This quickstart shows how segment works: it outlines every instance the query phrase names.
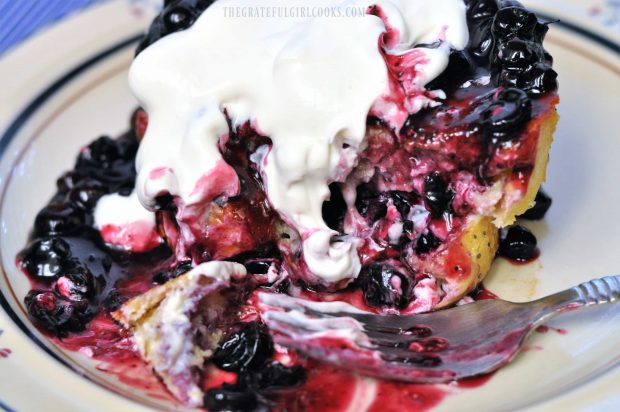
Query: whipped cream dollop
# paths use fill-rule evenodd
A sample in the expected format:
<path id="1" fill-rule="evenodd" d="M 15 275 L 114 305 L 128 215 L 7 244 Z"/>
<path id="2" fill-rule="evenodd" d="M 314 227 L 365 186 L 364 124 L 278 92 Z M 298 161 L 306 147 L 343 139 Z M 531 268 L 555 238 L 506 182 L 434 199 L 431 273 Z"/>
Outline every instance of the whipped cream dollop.
<path id="1" fill-rule="evenodd" d="M 141 204 L 135 191 L 128 196 L 123 196 L 117 193 L 105 195 L 98 200 L 94 213 L 94 225 L 100 232 L 103 240 L 110 245 L 134 252 L 144 252 L 160 245 L 163 241 L 157 230 L 155 213 L 146 209 Z"/>
<path id="2" fill-rule="evenodd" d="M 168 35 L 147 48 L 135 59 L 130 72 L 130 87 L 149 114 L 149 125 L 137 155 L 137 194 L 144 205 L 153 209 L 157 196 L 168 193 L 177 197 L 186 206 L 234 195 L 239 192 L 239 181 L 234 171 L 222 158 L 218 146 L 229 132 L 228 121 L 235 127 L 249 121 L 258 132 L 271 138 L 273 145 L 258 165 L 263 177 L 269 201 L 285 221 L 300 232 L 305 263 L 312 274 L 326 282 L 334 282 L 357 276 L 360 268 L 356 239 L 340 238 L 334 243 L 334 233 L 322 220 L 322 204 L 329 196 L 328 183 L 343 179 L 356 163 L 356 156 L 363 148 L 368 112 L 379 113 L 394 125 L 402 121 L 402 105 L 409 113 L 433 102 L 423 87 L 447 68 L 450 50 L 464 48 L 469 40 L 463 0 L 253 0 L 219 0 L 209 7 L 188 30 Z M 339 15 L 307 16 L 312 13 L 288 13 L 243 17 L 230 12 L 236 8 L 267 8 L 275 6 L 292 9 L 327 7 L 339 11 Z M 390 97 L 397 82 L 406 101 L 396 104 Z M 399 61 L 403 62 L 409 74 L 393 73 Z M 362 9 L 367 13 L 351 13 Z"/>

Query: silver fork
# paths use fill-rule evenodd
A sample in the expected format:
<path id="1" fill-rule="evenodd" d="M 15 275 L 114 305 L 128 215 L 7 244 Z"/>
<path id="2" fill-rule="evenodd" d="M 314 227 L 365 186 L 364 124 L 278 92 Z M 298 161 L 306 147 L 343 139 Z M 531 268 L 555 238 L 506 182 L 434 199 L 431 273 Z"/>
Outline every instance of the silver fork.
<path id="1" fill-rule="evenodd" d="M 264 319 L 279 344 L 295 349 L 312 357 L 372 376 L 416 383 L 441 383 L 492 372 L 512 360 L 533 330 L 542 323 L 561 313 L 592 305 L 620 301 L 620 275 L 589 281 L 567 290 L 527 303 L 516 303 L 500 300 L 483 300 L 432 313 L 412 315 L 378 315 L 363 311 L 343 302 L 314 302 L 279 294 L 259 293 L 259 300 Z"/>

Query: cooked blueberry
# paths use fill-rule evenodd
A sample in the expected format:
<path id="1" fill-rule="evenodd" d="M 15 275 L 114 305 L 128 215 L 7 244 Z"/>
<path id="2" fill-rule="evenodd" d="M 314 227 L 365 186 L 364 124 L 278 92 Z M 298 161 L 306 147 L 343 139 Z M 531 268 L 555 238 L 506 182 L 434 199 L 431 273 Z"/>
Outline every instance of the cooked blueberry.
<path id="1" fill-rule="evenodd" d="M 245 263 L 244 265 L 247 271 L 252 274 L 267 274 L 274 262 L 270 260 L 256 260 L 250 261 Z"/>
<path id="2" fill-rule="evenodd" d="M 109 168 L 113 162 L 122 157 L 116 141 L 108 136 L 102 136 L 85 147 L 81 152 L 76 163 L 76 168 Z"/>
<path id="3" fill-rule="evenodd" d="M 341 230 L 342 223 L 347 209 L 347 205 L 345 201 L 339 183 L 333 183 L 329 185 L 330 193 L 330 199 L 322 203 L 322 216 L 327 226 L 334 230 L 339 231 Z"/>
<path id="4" fill-rule="evenodd" d="M 86 179 L 77 183 L 73 189 L 69 192 L 68 199 L 75 205 L 87 211 L 94 209 L 99 199 L 108 192 L 107 188 L 101 183 L 92 179 Z"/>
<path id="5" fill-rule="evenodd" d="M 528 94 L 534 97 L 537 97 L 547 92 L 556 90 L 558 86 L 557 79 L 557 72 L 554 71 L 549 64 L 541 63 L 537 63 L 526 73 L 526 80 L 523 89 L 527 91 Z"/>
<path id="6" fill-rule="evenodd" d="M 535 258 L 538 254 L 537 247 L 537 240 L 533 233 L 523 226 L 518 225 L 514 225 L 502 230 L 500 238 L 499 255 L 517 261 L 527 261 Z"/>
<path id="7" fill-rule="evenodd" d="M 531 119 L 532 111 L 532 106 L 530 100 L 525 92 L 516 88 L 508 88 L 501 91 L 497 96 L 497 100 L 481 113 L 481 121 L 484 126 L 491 133 L 492 137 L 501 140 L 506 140 L 514 136 L 514 132 L 518 131 Z"/>
<path id="8" fill-rule="evenodd" d="M 536 25 L 534 32 L 533 40 L 538 43 L 542 44 L 547 33 L 549 29 L 549 22 L 541 22 L 539 21 Z"/>
<path id="9" fill-rule="evenodd" d="M 153 282 L 158 284 L 162 284 L 167 282 L 168 280 L 173 279 L 187 272 L 192 269 L 192 262 L 188 260 L 189 261 L 183 261 L 176 265 L 174 268 L 166 270 L 161 271 L 155 274 L 153 278 Z"/>
<path id="10" fill-rule="evenodd" d="M 66 193 L 75 187 L 77 183 L 78 183 L 88 176 L 84 173 L 76 170 L 72 170 L 63 174 L 61 177 L 57 179 L 57 185 L 58 191 L 62 193 Z"/>
<path id="11" fill-rule="evenodd" d="M 417 202 L 418 196 L 415 192 L 395 191 L 389 191 L 388 194 L 397 210 L 398 210 L 402 218 L 407 218 L 411 209 L 411 205 Z"/>
<path id="12" fill-rule="evenodd" d="M 163 16 L 164 23 L 169 31 L 173 32 L 185 29 L 192 25 L 194 19 L 191 13 L 186 9 L 182 7 L 175 7 L 171 9 L 166 11 Z"/>
<path id="13" fill-rule="evenodd" d="M 211 5 L 215 0 L 178 0 L 174 1 L 165 1 L 164 8 L 159 16 L 154 20 L 145 36 L 136 50 L 136 54 L 138 54 L 147 47 L 167 35 L 190 27 L 203 11 Z"/>
<path id="14" fill-rule="evenodd" d="M 441 239 L 437 238 L 432 231 L 429 230 L 427 233 L 420 236 L 417 241 L 415 251 L 417 255 L 423 255 L 428 253 L 438 248 L 442 243 Z"/>
<path id="15" fill-rule="evenodd" d="M 522 7 L 515 6 L 501 8 L 495 16 L 492 30 L 494 35 L 498 40 L 502 41 L 516 36 L 527 39 L 531 39 L 534 37 L 534 33 L 538 20 L 535 14 Z"/>
<path id="16" fill-rule="evenodd" d="M 66 336 L 68 332 L 75 332 L 83 330 L 86 324 L 92 317 L 94 313 L 88 308 L 88 303 L 84 301 L 76 302 L 70 302 L 61 298 L 51 291 L 41 291 L 33 290 L 28 293 L 24 300 L 29 315 L 33 322 L 43 329 L 57 336 L 62 337 Z"/>
<path id="17" fill-rule="evenodd" d="M 35 219 L 35 233 L 40 236 L 52 234 L 68 234 L 76 232 L 84 226 L 86 218 L 82 210 L 68 203 L 55 203 L 44 207 L 38 214 Z"/>
<path id="18" fill-rule="evenodd" d="M 71 256 L 71 252 L 69 244 L 61 238 L 55 237 L 50 238 L 40 239 L 30 244 L 26 250 L 23 257 L 22 264 L 29 274 L 36 277 L 49 279 L 58 277 L 69 262 Z"/>
<path id="19" fill-rule="evenodd" d="M 257 372 L 254 379 L 258 391 L 273 391 L 290 387 L 296 386 L 304 382 L 306 375 L 304 369 L 300 366 L 296 366 L 288 367 L 278 362 L 272 362 Z"/>
<path id="20" fill-rule="evenodd" d="M 541 188 L 537 194 L 535 200 L 535 204 L 530 209 L 520 216 L 522 218 L 532 220 L 538 220 L 543 219 L 548 211 L 552 204 L 552 200 Z"/>
<path id="21" fill-rule="evenodd" d="M 357 191 L 357 195 L 355 205 L 359 213 L 371 223 L 372 223 L 384 217 L 387 213 L 386 199 L 382 198 L 374 189 L 370 184 L 363 184 L 358 186 Z"/>
<path id="22" fill-rule="evenodd" d="M 233 385 L 225 383 L 220 387 L 215 389 L 211 389 L 205 392 L 204 399 L 204 405 L 207 410 L 211 412 L 242 412 L 253 411 L 258 405 L 258 401 L 256 396 L 253 392 L 246 388 L 238 385 Z"/>
<path id="23" fill-rule="evenodd" d="M 495 16 L 499 9 L 498 5 L 496 0 L 467 0 L 466 3 L 467 11 L 467 15 L 474 23 L 490 19 Z"/>
<path id="24" fill-rule="evenodd" d="M 71 265 L 71 267 L 65 270 L 61 276 L 55 282 L 54 288 L 58 295 L 70 301 L 81 301 L 93 297 L 95 293 L 95 281 L 93 276 L 87 268 L 81 265 Z"/>
<path id="25" fill-rule="evenodd" d="M 213 363 L 220 368 L 227 371 L 238 372 L 243 370 L 260 368 L 273 353 L 273 342 L 265 327 L 258 323 L 254 322 L 240 323 L 235 331 L 226 337 L 220 347 L 215 353 L 213 357 Z"/>
<path id="26" fill-rule="evenodd" d="M 454 192 L 450 188 L 446 180 L 438 173 L 436 172 L 429 175 L 425 178 L 424 189 L 424 200 L 427 208 L 430 212 L 432 217 L 436 218 L 441 217 L 444 213 L 449 211 L 454 196 Z"/>
<path id="27" fill-rule="evenodd" d="M 373 307 L 396 308 L 402 309 L 407 306 L 410 300 L 410 283 L 407 277 L 390 264 L 382 263 L 375 263 L 363 268 L 358 278 L 360 287 L 362 291 L 366 304 Z"/>
<path id="28" fill-rule="evenodd" d="M 543 58 L 543 49 L 539 44 L 529 41 L 524 41 L 516 38 L 500 44 L 497 49 L 497 61 L 502 67 L 515 70 L 526 70 L 541 59 Z"/>

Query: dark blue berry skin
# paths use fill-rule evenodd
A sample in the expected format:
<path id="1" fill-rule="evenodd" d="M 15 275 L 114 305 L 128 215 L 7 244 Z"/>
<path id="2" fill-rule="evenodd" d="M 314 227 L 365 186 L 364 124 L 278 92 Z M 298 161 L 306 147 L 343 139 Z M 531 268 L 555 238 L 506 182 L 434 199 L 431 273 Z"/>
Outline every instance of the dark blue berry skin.
<path id="1" fill-rule="evenodd" d="M 95 180 L 106 188 L 108 192 L 125 192 L 125 194 L 129 194 L 133 188 L 135 180 L 136 174 L 134 162 L 138 146 L 138 141 L 133 137 L 128 134 L 116 139 L 105 136 L 101 137 L 96 140 L 83 149 L 78 158 L 75 167 L 76 171 L 87 175 L 91 180 Z"/>
<path id="2" fill-rule="evenodd" d="M 357 189 L 357 193 L 355 205 L 359 213 L 371 223 L 372 223 L 386 216 L 387 212 L 387 204 L 380 196 L 380 195 L 371 184 L 360 184 Z"/>
<path id="3" fill-rule="evenodd" d="M 258 406 L 258 400 L 256 394 L 251 390 L 241 385 L 233 385 L 224 383 L 221 387 L 206 391 L 204 397 L 204 407 L 211 412 L 246 412 L 255 410 Z"/>
<path id="4" fill-rule="evenodd" d="M 395 191 L 391 191 L 387 192 L 387 196 L 391 199 L 393 204 L 396 208 L 403 219 L 407 218 L 411 210 L 411 206 L 417 203 L 420 197 L 415 192 Z"/>
<path id="5" fill-rule="evenodd" d="M 505 141 L 517 136 L 531 118 L 532 114 L 532 105 L 527 93 L 517 88 L 508 88 L 501 91 L 497 96 L 496 100 L 489 105 L 480 115 L 481 123 L 485 131 L 489 132 L 489 137 L 498 141 Z"/>
<path id="6" fill-rule="evenodd" d="M 415 251 L 417 255 L 424 255 L 436 249 L 441 245 L 442 241 L 438 238 L 429 230 L 426 234 L 421 235 L 418 239 L 416 244 Z"/>
<path id="7" fill-rule="evenodd" d="M 537 257 L 538 253 L 537 244 L 537 240 L 533 233 L 523 226 L 518 225 L 514 225 L 502 230 L 500 237 L 500 243 L 498 251 L 500 256 L 513 260 L 523 262 L 531 260 Z"/>
<path id="8" fill-rule="evenodd" d="M 248 370 L 254 370 L 262 367 L 265 363 L 273 354 L 273 342 L 265 327 L 258 323 L 254 322 L 240 323 L 232 333 L 226 337 L 220 347 L 215 353 L 212 359 L 213 363 L 221 369 L 231 372 L 238 372 Z"/>
<path id="9" fill-rule="evenodd" d="M 57 186 L 59 193 L 65 194 L 75 187 L 78 183 L 87 178 L 87 174 L 83 172 L 73 170 L 63 174 L 61 177 L 57 179 Z"/>
<path id="10" fill-rule="evenodd" d="M 57 237 L 37 239 L 29 245 L 23 254 L 22 261 L 22 265 L 31 276 L 40 279 L 54 279 L 58 277 L 70 263 L 71 251 L 69 244 L 62 239 Z"/>
<path id="11" fill-rule="evenodd" d="M 363 268 L 358 278 L 358 282 L 362 291 L 366 304 L 372 307 L 381 308 L 396 308 L 401 309 L 407 306 L 410 301 L 411 288 L 409 279 L 390 264 L 382 263 L 375 263 Z M 400 284 L 399 288 L 394 287 L 395 284 Z"/>
<path id="12" fill-rule="evenodd" d="M 495 16 L 493 21 L 492 32 L 496 39 L 501 42 L 516 37 L 527 39 L 533 38 L 538 22 L 536 15 L 522 7 L 516 6 L 509 6 L 500 9 Z"/>
<path id="13" fill-rule="evenodd" d="M 440 173 L 432 173 L 425 178 L 424 187 L 424 200 L 426 207 L 434 218 L 439 218 L 445 213 L 450 211 L 451 207 L 451 203 L 454 197 L 454 192 L 449 187 L 448 183 Z"/>
<path id="14" fill-rule="evenodd" d="M 347 205 L 345 201 L 340 187 L 338 183 L 333 183 L 329 185 L 330 192 L 330 196 L 329 200 L 325 201 L 322 206 L 322 215 L 323 219 L 329 228 L 341 232 L 344 218 L 347 209 Z"/>
<path id="15" fill-rule="evenodd" d="M 69 192 L 67 197 L 70 202 L 82 209 L 86 211 L 90 211 L 94 209 L 99 199 L 103 196 L 108 193 L 107 187 L 98 181 L 91 179 L 85 179 L 76 183 L 74 187 Z"/>
<path id="16" fill-rule="evenodd" d="M 170 270 L 161 271 L 154 275 L 153 282 L 157 284 L 163 284 L 170 280 L 175 278 L 191 270 L 193 265 L 191 261 L 183 261 Z"/>
<path id="17" fill-rule="evenodd" d="M 552 204 L 552 200 L 541 188 L 537 194 L 535 199 L 535 203 L 533 207 L 520 216 L 520 218 L 531 220 L 539 220 L 543 219 L 548 211 Z"/>
<path id="18" fill-rule="evenodd" d="M 146 48 L 160 39 L 172 33 L 187 29 L 192 25 L 195 21 L 215 0 L 173 0 L 169 1 L 165 1 L 163 11 L 155 18 L 136 51 L 136 56 Z"/>
<path id="19" fill-rule="evenodd" d="M 87 322 L 91 320 L 94 314 L 86 301 L 74 302 L 67 301 L 51 291 L 43 291 L 33 290 L 28 293 L 24 300 L 27 309 L 30 317 L 34 323 L 44 330 L 58 337 L 63 337 L 67 336 L 69 332 L 75 332 L 83 330 Z"/>
<path id="20" fill-rule="evenodd" d="M 273 392 L 299 385 L 305 381 L 306 377 L 305 370 L 299 365 L 288 367 L 278 362 L 273 362 L 258 370 L 252 378 L 252 382 L 250 385 L 260 392 Z"/>
<path id="21" fill-rule="evenodd" d="M 58 295 L 69 301 L 83 301 L 94 297 L 97 292 L 97 287 L 95 279 L 91 272 L 85 267 L 78 263 L 70 265 L 59 278 L 55 288 Z M 71 285 L 70 290 L 64 290 L 64 286 L 60 288 L 60 283 L 64 280 L 67 284 Z"/>
<path id="22" fill-rule="evenodd" d="M 75 233 L 82 229 L 89 221 L 87 217 L 81 209 L 69 203 L 55 203 L 44 207 L 38 214 L 35 219 L 35 233 L 37 236 L 56 235 L 63 235 Z"/>
<path id="23" fill-rule="evenodd" d="M 478 62 L 483 64 L 488 62 L 490 54 L 493 49 L 494 43 L 494 39 L 491 33 L 491 29 L 494 17 L 499 9 L 497 2 L 494 0 L 471 0 L 466 2 L 468 23 L 470 38 L 468 48 L 470 56 Z"/>

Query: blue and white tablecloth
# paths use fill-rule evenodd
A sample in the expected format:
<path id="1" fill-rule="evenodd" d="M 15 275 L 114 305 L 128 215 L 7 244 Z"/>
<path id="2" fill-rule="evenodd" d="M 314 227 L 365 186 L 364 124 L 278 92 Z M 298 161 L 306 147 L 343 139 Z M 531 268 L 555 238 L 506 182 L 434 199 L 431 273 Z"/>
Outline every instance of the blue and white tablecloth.
<path id="1" fill-rule="evenodd" d="M 0 0 L 0 56 L 13 46 L 21 42 L 25 39 L 41 29 L 75 12 L 106 0 Z"/>
<path id="2" fill-rule="evenodd" d="M 0 56 L 13 47 L 38 31 L 74 13 L 99 3 L 112 0 L 0 0 Z M 562 5 L 576 15 L 587 18 L 600 26 L 620 33 L 620 0 L 530 0 L 528 4 L 536 5 L 536 3 L 554 3 Z M 147 4 L 151 7 L 163 0 L 123 0 L 133 5 Z"/>

